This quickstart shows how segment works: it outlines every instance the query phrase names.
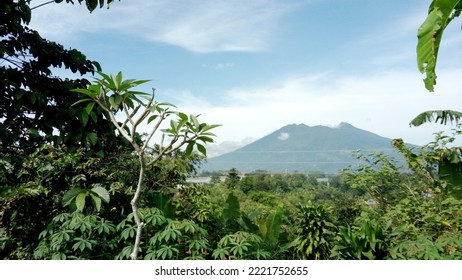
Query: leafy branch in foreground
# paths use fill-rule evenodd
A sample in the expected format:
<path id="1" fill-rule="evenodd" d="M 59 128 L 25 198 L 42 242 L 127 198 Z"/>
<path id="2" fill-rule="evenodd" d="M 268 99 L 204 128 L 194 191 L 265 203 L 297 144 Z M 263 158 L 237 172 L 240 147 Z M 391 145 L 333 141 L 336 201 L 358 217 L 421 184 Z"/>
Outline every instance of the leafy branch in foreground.
<path id="1" fill-rule="evenodd" d="M 458 124 L 459 122 L 462 118 L 462 112 L 450 110 L 429 110 L 431 111 L 426 111 L 422 113 L 421 113 L 417 116 L 410 122 L 410 126 L 416 126 L 416 127 L 428 122 L 433 122 L 442 124 L 446 125 L 449 122 Z"/>
<path id="2" fill-rule="evenodd" d="M 444 30 L 452 20 L 460 15 L 462 11 L 462 0 L 433 0 L 429 7 L 429 11 L 427 17 L 418 30 L 417 59 L 419 71 L 427 76 L 424 79 L 425 86 L 429 91 L 433 91 L 436 83 L 436 72 L 435 70 L 439 48 Z"/>
<path id="3" fill-rule="evenodd" d="M 131 255 L 131 259 L 137 259 L 142 231 L 144 225 L 139 216 L 138 209 L 138 203 L 143 187 L 145 172 L 147 167 L 155 165 L 164 157 L 172 154 L 184 147 L 186 155 L 191 155 L 195 148 L 206 157 L 205 143 L 213 142 L 215 135 L 210 131 L 220 125 L 209 125 L 205 123 L 200 123 L 197 116 L 171 110 L 174 105 L 166 102 L 158 102 L 154 100 L 154 89 L 152 94 L 132 90 L 133 88 L 149 81 L 147 80 L 123 80 L 121 71 L 115 76 L 97 72 L 101 77 L 87 87 L 72 90 L 86 97 L 73 104 L 86 103 L 86 112 L 91 112 L 95 104 L 103 109 L 107 118 L 113 123 L 120 135 L 130 143 L 138 157 L 140 167 L 138 181 L 135 193 L 131 203 L 133 216 L 137 227 L 135 241 Z M 144 124 L 150 128 L 145 139 L 139 138 L 139 127 Z M 156 134 L 161 134 L 156 144 L 152 145 Z M 120 123 L 119 119 L 124 119 Z"/>

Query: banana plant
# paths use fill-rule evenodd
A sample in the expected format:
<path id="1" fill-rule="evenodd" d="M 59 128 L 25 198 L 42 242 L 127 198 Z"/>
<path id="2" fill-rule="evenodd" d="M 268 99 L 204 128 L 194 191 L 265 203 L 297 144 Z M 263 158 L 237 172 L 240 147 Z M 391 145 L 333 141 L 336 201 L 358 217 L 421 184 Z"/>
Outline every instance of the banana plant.
<path id="1" fill-rule="evenodd" d="M 462 118 L 462 112 L 451 110 L 430 110 L 421 113 L 414 118 L 410 123 L 410 126 L 414 126 L 416 127 L 421 125 L 425 123 L 432 122 L 438 123 L 446 125 L 448 122 L 458 124 L 459 122 Z"/>
<path id="2" fill-rule="evenodd" d="M 278 242 L 279 238 L 282 221 L 283 213 L 283 204 L 280 204 L 275 211 L 269 214 L 266 219 L 262 219 L 258 221 L 258 225 L 260 232 L 261 236 L 265 242 L 269 243 L 270 245 L 274 245 Z"/>
<path id="3" fill-rule="evenodd" d="M 436 72 L 435 70 L 439 48 L 444 31 L 450 22 L 461 14 L 462 10 L 462 0 L 433 0 L 429 7 L 428 15 L 418 30 L 417 37 L 418 37 L 417 52 L 417 56 L 418 68 L 420 72 L 425 74 L 424 82 L 427 89 L 432 92 L 436 83 Z"/>
<path id="4" fill-rule="evenodd" d="M 418 153 L 414 153 L 410 148 L 405 145 L 402 139 L 396 139 L 392 141 L 392 145 L 405 157 L 408 167 L 417 174 L 423 177 L 434 187 L 443 187 L 446 193 L 451 195 L 458 199 L 462 199 L 462 147 L 459 146 L 447 147 L 456 140 L 456 136 L 462 134 L 462 130 L 456 130 L 452 136 L 443 135 L 442 132 L 435 134 L 435 140 L 422 147 Z"/>

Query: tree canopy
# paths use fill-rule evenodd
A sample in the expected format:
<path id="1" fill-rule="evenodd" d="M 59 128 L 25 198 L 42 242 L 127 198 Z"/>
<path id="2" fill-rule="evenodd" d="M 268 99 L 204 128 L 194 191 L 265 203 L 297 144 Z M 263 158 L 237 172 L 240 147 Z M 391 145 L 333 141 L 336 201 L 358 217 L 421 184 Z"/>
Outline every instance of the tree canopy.
<path id="1" fill-rule="evenodd" d="M 82 53 L 75 49 L 69 49 L 60 44 L 43 38 L 39 33 L 28 26 L 30 22 L 32 10 L 30 6 L 31 1 L 23 0 L 17 1 L 7 0 L 0 3 L 0 36 L 1 40 L 0 57 L 0 89 L 3 93 L 0 97 L 0 142 L 3 152 L 13 152 L 18 149 L 27 153 L 36 148 L 39 143 L 47 142 L 56 145 L 65 144 L 69 146 L 97 146 L 96 151 L 101 150 L 105 144 L 97 139 L 114 139 L 113 128 L 109 122 L 103 118 L 102 110 L 87 113 L 84 107 L 71 107 L 72 104 L 80 99 L 82 95 L 69 91 L 74 88 L 85 87 L 90 83 L 83 76 L 102 69 L 97 62 L 90 60 Z M 55 68 L 63 68 L 79 75 L 83 78 L 75 79 L 62 78 L 53 73 Z M 95 9 L 95 1 L 86 1 L 89 10 Z M 101 6 L 105 1 L 99 1 Z"/>

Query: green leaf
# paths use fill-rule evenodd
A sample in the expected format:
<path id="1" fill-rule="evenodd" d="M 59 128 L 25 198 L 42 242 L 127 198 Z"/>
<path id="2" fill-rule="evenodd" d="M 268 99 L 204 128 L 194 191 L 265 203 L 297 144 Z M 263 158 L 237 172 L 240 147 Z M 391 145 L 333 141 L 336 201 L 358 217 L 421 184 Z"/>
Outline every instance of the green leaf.
<path id="1" fill-rule="evenodd" d="M 88 114 L 85 110 L 81 110 L 83 111 L 80 111 L 80 121 L 84 127 L 85 125 L 86 127 L 86 125 L 88 122 L 89 115 Z"/>
<path id="2" fill-rule="evenodd" d="M 261 236 L 265 239 L 267 238 L 268 233 L 267 222 L 265 220 L 261 219 L 259 220 L 258 221 L 258 225 Z"/>
<path id="3" fill-rule="evenodd" d="M 179 122 L 178 120 L 177 126 L 177 130 L 180 131 L 181 131 L 184 126 L 187 122 L 189 120 L 180 120 Z"/>
<path id="4" fill-rule="evenodd" d="M 115 101 L 115 96 L 109 96 L 111 97 L 107 97 L 109 98 L 107 99 L 109 103 L 111 108 L 113 109 L 117 109 Z"/>
<path id="5" fill-rule="evenodd" d="M 148 124 L 154 120 L 159 116 L 157 115 L 152 115 L 152 116 L 148 118 Z"/>
<path id="6" fill-rule="evenodd" d="M 101 208 L 101 198 L 96 195 L 97 194 L 91 193 L 90 196 L 92 200 L 93 205 L 95 208 L 97 212 L 99 212 Z"/>
<path id="7" fill-rule="evenodd" d="M 95 102 L 92 102 L 88 104 L 85 109 L 88 115 L 89 114 L 90 114 L 95 104 Z"/>
<path id="8" fill-rule="evenodd" d="M 180 119 L 187 121 L 188 121 L 188 117 L 185 113 L 179 112 L 175 113 L 180 117 Z"/>
<path id="9" fill-rule="evenodd" d="M 101 76 L 102 76 L 104 81 L 111 83 L 112 83 L 112 78 L 108 75 L 100 71 L 96 72 Z M 112 86 L 113 88 L 113 84 L 111 84 Z"/>
<path id="10" fill-rule="evenodd" d="M 91 144 L 94 145 L 98 142 L 98 138 L 96 134 L 97 133 L 92 132 L 88 134 L 87 137 Z"/>
<path id="11" fill-rule="evenodd" d="M 94 154 L 100 158 L 103 158 L 104 156 L 105 155 L 103 150 L 101 150 L 94 153 Z"/>
<path id="12" fill-rule="evenodd" d="M 122 73 L 120 70 L 116 76 L 115 75 L 114 83 L 116 86 L 116 88 L 119 92 L 120 90 L 120 86 L 122 82 Z"/>
<path id="13" fill-rule="evenodd" d="M 91 62 L 95 67 L 97 71 L 102 71 L 102 69 L 100 63 L 96 61 L 91 61 Z M 109 2 L 109 0 L 108 0 L 108 4 Z"/>
<path id="14" fill-rule="evenodd" d="M 207 126 L 203 127 L 202 132 L 205 132 L 216 128 L 222 126 L 218 124 L 213 124 L 215 125 L 205 125 Z M 210 134 L 208 135 L 212 135 L 214 134 Z"/>
<path id="15" fill-rule="evenodd" d="M 123 101 L 129 108 L 134 109 L 135 107 L 133 101 L 130 97 L 125 97 L 125 95 Z"/>
<path id="16" fill-rule="evenodd" d="M 192 154 L 194 146 L 194 142 L 190 142 L 190 144 L 189 142 L 186 148 L 185 154 L 188 156 Z"/>
<path id="17" fill-rule="evenodd" d="M 85 98 L 86 99 L 82 99 L 72 104 L 71 106 L 74 106 L 81 103 L 89 102 L 93 101 L 93 99 Z"/>
<path id="18" fill-rule="evenodd" d="M 232 221 L 237 220 L 237 219 L 240 215 L 240 207 L 239 202 L 236 196 L 232 193 L 230 193 L 225 203 L 223 211 L 223 217 L 225 221 Z"/>
<path id="19" fill-rule="evenodd" d="M 87 89 L 79 88 L 78 88 L 76 89 L 72 89 L 69 91 L 80 93 L 86 95 L 92 99 L 93 101 L 96 98 L 97 94 L 97 92 Z"/>
<path id="20" fill-rule="evenodd" d="M 135 80 L 131 83 L 134 84 L 138 85 L 152 81 L 150 80 Z"/>
<path id="21" fill-rule="evenodd" d="M 95 112 L 93 110 L 91 113 L 90 111 L 90 116 L 95 123 L 97 123 L 97 116 Z"/>
<path id="22" fill-rule="evenodd" d="M 192 115 L 190 115 L 190 120 L 192 121 L 195 128 L 199 128 L 200 124 L 196 116 Z"/>
<path id="23" fill-rule="evenodd" d="M 440 124 L 446 125 L 448 121 L 449 122 L 454 122 L 457 124 L 462 117 L 462 112 L 449 110 L 429 110 L 431 111 L 426 111 L 422 113 L 417 116 L 410 122 L 410 126 L 419 126 L 425 123 L 432 122 L 436 122 L 434 123 L 440 122 Z"/>
<path id="24" fill-rule="evenodd" d="M 75 200 L 76 206 L 78 211 L 82 212 L 85 206 L 85 201 L 88 194 L 87 192 L 82 192 L 77 195 Z"/>
<path id="25" fill-rule="evenodd" d="M 426 87 L 429 91 L 433 91 L 436 83 L 436 75 L 435 68 L 440 44 L 443 32 L 451 20 L 451 16 L 454 11 L 457 16 L 460 12 L 460 0 L 433 0 L 430 6 L 429 12 L 427 17 L 418 30 L 417 59 L 419 71 L 425 74 L 424 82 Z"/>
<path id="26" fill-rule="evenodd" d="M 197 138 L 199 139 L 197 140 L 200 140 L 204 142 L 206 142 L 213 143 L 214 141 L 214 139 L 210 137 L 206 136 L 201 136 Z"/>
<path id="27" fill-rule="evenodd" d="M 105 203 L 109 203 L 110 199 L 110 195 L 108 191 L 103 187 L 102 188 L 101 184 L 94 184 L 94 187 L 90 190 L 94 193 L 100 197 Z"/>
<path id="28" fill-rule="evenodd" d="M 175 108 L 176 106 L 174 104 L 167 102 L 161 102 L 156 105 L 164 107 L 166 106 L 167 107 L 171 107 Z"/>
<path id="29" fill-rule="evenodd" d="M 274 243 L 278 240 L 280 232 L 280 227 L 282 222 L 283 210 L 283 206 L 282 204 L 277 207 L 277 208 L 275 212 L 269 215 L 268 216 L 266 220 L 267 234 L 265 239 L 272 243 Z"/>
<path id="30" fill-rule="evenodd" d="M 126 228 L 122 231 L 121 236 L 124 240 L 126 240 L 130 237 L 131 238 L 133 238 L 136 232 L 136 231 L 135 227 L 130 227 Z"/>
<path id="31" fill-rule="evenodd" d="M 170 122 L 171 132 L 176 135 L 177 133 L 178 135 L 178 129 L 177 124 L 174 120 L 170 120 Z"/>
<path id="32" fill-rule="evenodd" d="M 85 0 L 86 5 L 88 10 L 91 12 L 96 9 L 96 8 L 98 5 L 98 0 Z"/>
<path id="33" fill-rule="evenodd" d="M 84 190 L 80 188 L 75 188 L 71 189 L 65 193 L 62 199 L 62 205 L 64 206 L 68 206 L 77 195 L 85 191 L 86 190 Z"/>
<path id="34" fill-rule="evenodd" d="M 40 135 L 37 129 L 32 129 L 32 128 L 28 130 L 29 135 L 35 137 L 39 137 Z"/>
<path id="35" fill-rule="evenodd" d="M 196 146 L 199 152 L 200 152 L 205 156 L 207 156 L 205 145 L 204 147 L 202 144 L 196 143 Z"/>

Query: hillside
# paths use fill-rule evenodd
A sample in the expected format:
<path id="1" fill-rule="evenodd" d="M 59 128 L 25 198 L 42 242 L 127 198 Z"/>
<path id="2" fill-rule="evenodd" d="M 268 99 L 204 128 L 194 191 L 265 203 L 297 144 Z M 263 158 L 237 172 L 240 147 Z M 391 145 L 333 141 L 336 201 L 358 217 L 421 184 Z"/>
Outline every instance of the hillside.
<path id="1" fill-rule="evenodd" d="M 200 169 L 207 171 L 228 170 L 233 167 L 242 172 L 248 172 L 256 170 L 265 170 L 277 172 L 311 172 L 336 173 L 341 169 L 356 163 L 352 153 L 356 151 L 360 151 L 365 154 L 369 154 L 375 151 L 397 156 L 391 145 L 391 139 L 380 136 L 365 130 L 359 129 L 347 123 L 342 123 L 335 128 L 324 126 L 309 126 L 302 124 L 294 124 L 285 126 L 274 132 L 235 151 L 223 155 L 208 159 L 208 162 Z"/>

